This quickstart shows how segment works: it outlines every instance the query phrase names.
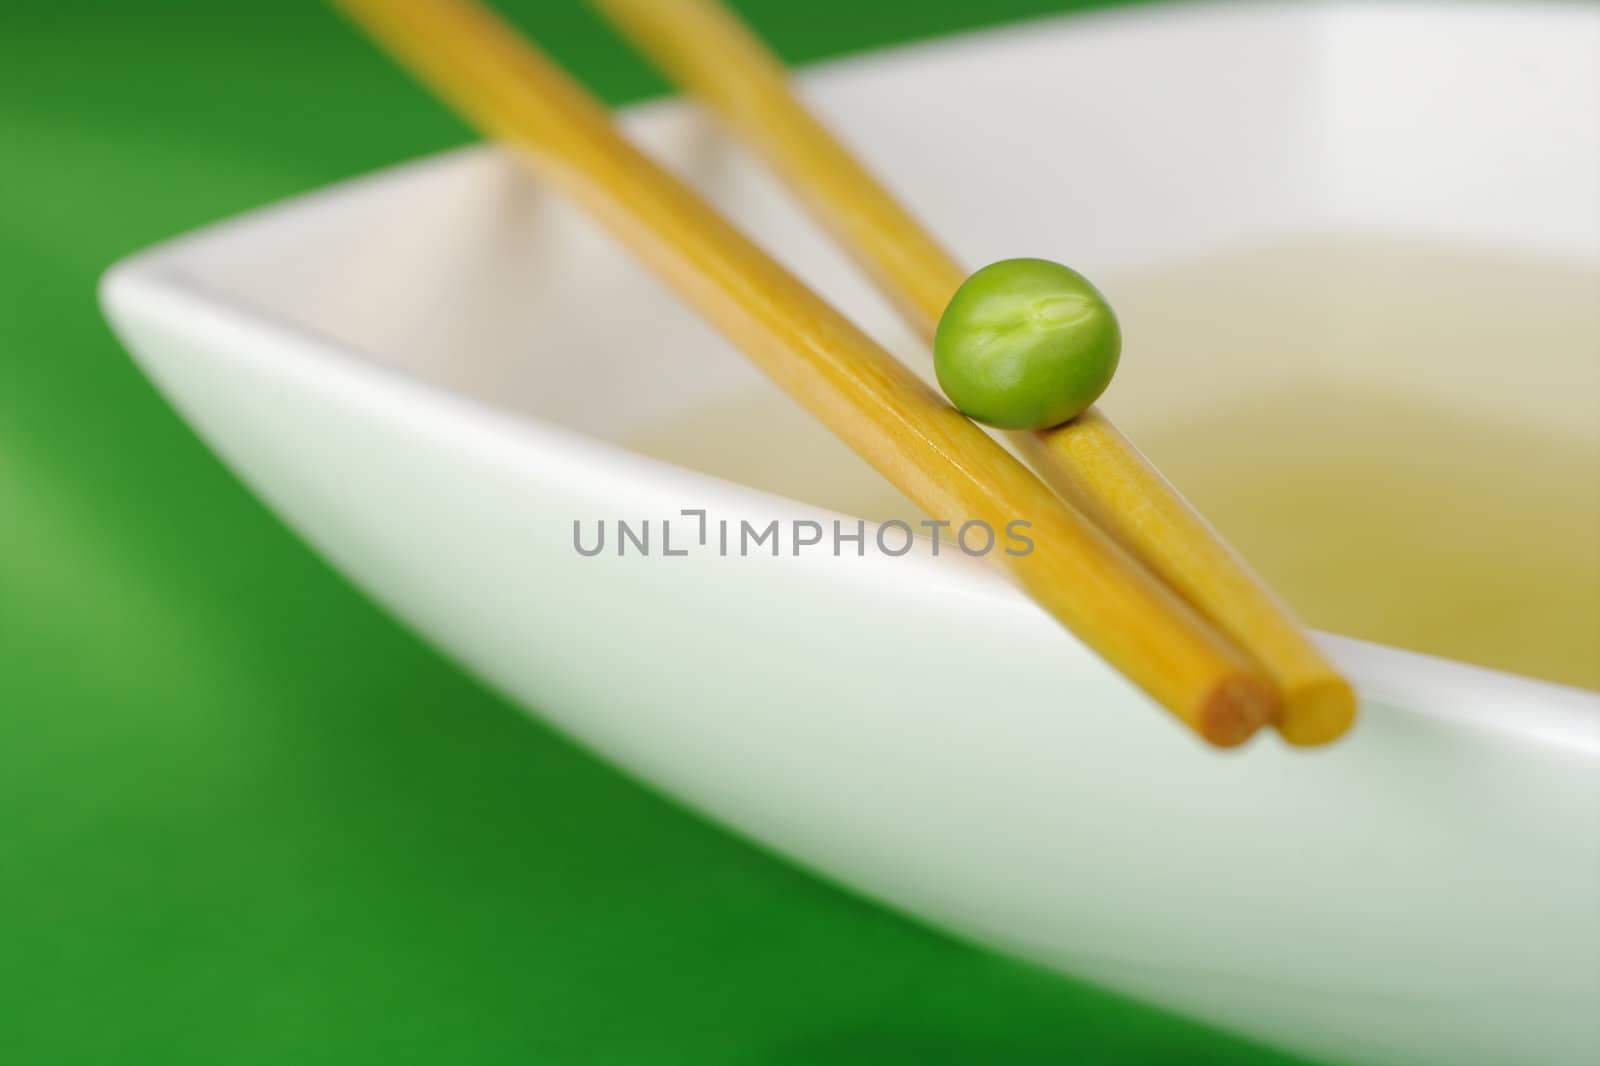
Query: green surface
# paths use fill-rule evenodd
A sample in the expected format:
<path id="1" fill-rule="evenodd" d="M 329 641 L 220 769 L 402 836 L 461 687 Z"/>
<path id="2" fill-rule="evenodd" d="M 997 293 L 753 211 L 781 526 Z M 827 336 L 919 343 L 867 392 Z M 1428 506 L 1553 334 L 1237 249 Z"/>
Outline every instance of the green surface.
<path id="1" fill-rule="evenodd" d="M 140 376 L 103 325 L 93 301 L 96 276 L 115 259 L 148 243 L 247 208 L 466 139 L 468 135 L 320 7 L 286 3 L 53 3 L 0 7 L 0 806 L 0 1059 L 10 1064 L 169 1063 L 1263 1063 L 1283 1060 L 1192 1025 L 951 941 L 818 882 L 694 818 L 579 751 L 436 656 L 314 557 L 218 465 Z M 899 4 L 838 0 L 764 0 L 748 10 L 790 59 L 805 59 L 1056 7 L 1019 0 Z M 658 89 L 644 68 L 573 4 L 523 2 L 511 10 L 613 101 Z"/>

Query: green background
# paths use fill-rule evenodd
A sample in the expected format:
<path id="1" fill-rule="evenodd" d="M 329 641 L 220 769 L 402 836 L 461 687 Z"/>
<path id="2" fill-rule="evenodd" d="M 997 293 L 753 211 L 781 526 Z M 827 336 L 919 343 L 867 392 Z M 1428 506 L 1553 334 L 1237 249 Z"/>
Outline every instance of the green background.
<path id="1" fill-rule="evenodd" d="M 831 888 L 698 820 L 581 752 L 449 665 L 335 575 L 228 475 L 141 378 L 101 321 L 93 299 L 97 275 L 125 252 L 244 209 L 466 140 L 470 136 L 328 12 L 311 3 L 42 2 L 0 7 L 0 741 L 0 1058 L 9 1063 L 920 1063 L 1266 1063 L 1286 1060 L 1189 1023 L 960 944 Z M 800 61 L 1062 8 L 1045 0 L 750 0 L 744 9 L 789 60 Z M 611 102 L 661 92 L 661 85 L 575 2 L 529 2 L 506 7 Z"/>

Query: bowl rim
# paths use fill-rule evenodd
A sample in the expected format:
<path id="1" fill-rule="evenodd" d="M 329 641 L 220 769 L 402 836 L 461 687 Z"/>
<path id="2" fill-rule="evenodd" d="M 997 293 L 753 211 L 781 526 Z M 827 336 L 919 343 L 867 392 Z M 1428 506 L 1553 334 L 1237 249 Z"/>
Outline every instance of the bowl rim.
<path id="1" fill-rule="evenodd" d="M 99 280 L 99 305 L 114 326 L 136 319 L 160 321 L 171 329 L 215 338 L 214 350 L 238 353 L 245 337 L 272 350 L 284 373 L 314 377 L 322 387 L 367 395 L 397 410 L 412 424 L 530 467 L 549 466 L 551 457 L 615 486 L 665 481 L 734 515 L 757 508 L 768 518 L 856 518 L 650 456 L 531 414 L 513 414 L 369 358 L 356 348 L 319 335 L 308 326 L 207 285 L 190 266 L 196 255 L 250 240 L 257 233 L 275 229 L 440 170 L 457 169 L 501 152 L 491 145 L 470 144 L 407 160 L 239 213 L 134 252 L 110 266 Z M 1399 710 L 1559 747 L 1588 756 L 1600 756 L 1600 693 L 1350 637 L 1318 632 L 1317 637 L 1355 679 L 1364 699 L 1377 698 Z M 1205 0 L 1199 4 L 1163 5 L 1132 11 L 1122 8 L 1056 15 L 841 57 L 806 67 L 801 80 L 826 79 L 892 56 L 931 55 L 972 46 L 975 37 L 991 49 L 1044 23 L 1091 20 L 1101 24 L 1135 18 L 1188 19 L 1252 12 L 1271 18 L 1317 16 L 1340 5 L 1324 0 L 1303 4 L 1252 4 L 1231 0 Z M 966 566 L 947 557 L 907 559 L 909 576 L 994 590 L 1010 584 L 993 568 Z M 1360 0 L 1353 6 L 1369 10 L 1568 9 L 1558 0 L 1446 4 Z M 690 107 L 680 98 L 667 96 L 630 104 L 621 111 L 630 128 L 678 120 Z"/>

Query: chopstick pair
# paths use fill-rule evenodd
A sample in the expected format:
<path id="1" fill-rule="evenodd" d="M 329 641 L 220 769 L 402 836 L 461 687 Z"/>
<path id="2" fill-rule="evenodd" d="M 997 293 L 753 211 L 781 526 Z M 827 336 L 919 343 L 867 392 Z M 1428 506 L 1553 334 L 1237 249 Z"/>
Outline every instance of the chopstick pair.
<path id="1" fill-rule="evenodd" d="M 789 90 L 784 65 L 718 0 L 591 0 L 663 73 L 701 98 L 726 126 L 760 152 L 820 221 L 849 249 L 915 330 L 931 341 L 943 310 L 967 274 L 948 253 L 862 165 L 804 107 Z M 1264 667 L 1281 693 L 1282 707 L 1275 724 L 1289 742 L 1308 746 L 1334 740 L 1354 723 L 1354 693 L 1284 605 L 1097 408 L 1063 426 L 1045 432 L 1008 434 L 1018 449 L 1047 483 L 1102 527 Z"/>
<path id="2" fill-rule="evenodd" d="M 1354 718 L 1354 695 L 1289 614 L 1102 414 L 1092 411 L 1058 430 L 1017 436 L 1048 485 L 735 228 L 705 202 L 621 136 L 603 106 L 529 42 L 475 0 L 338 0 L 338 5 L 472 123 L 516 151 L 533 172 L 587 210 L 809 411 L 933 517 L 959 523 L 978 519 L 997 529 L 1020 517 L 1032 523 L 1033 552 L 1004 558 L 1014 577 L 1036 601 L 1133 682 L 1213 745 L 1236 746 L 1271 721 L 1293 744 L 1323 743 L 1341 734 Z M 674 78 L 699 94 L 722 119 L 757 146 L 870 272 L 917 328 L 928 336 L 964 275 L 951 258 L 789 93 L 781 65 L 728 11 L 710 0 L 596 0 L 600 8 Z"/>

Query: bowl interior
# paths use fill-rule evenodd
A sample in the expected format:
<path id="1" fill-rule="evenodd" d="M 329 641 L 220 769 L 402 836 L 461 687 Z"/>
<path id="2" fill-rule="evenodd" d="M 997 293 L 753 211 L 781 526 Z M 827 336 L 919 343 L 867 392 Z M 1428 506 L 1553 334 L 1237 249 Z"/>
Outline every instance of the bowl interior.
<path id="1" fill-rule="evenodd" d="M 1600 489 L 1589 474 L 1600 459 L 1600 320 L 1593 297 L 1600 284 L 1600 18 L 1573 5 L 1200 6 L 1064 19 L 832 65 L 805 77 L 806 95 L 969 263 L 1025 253 L 1065 260 L 1099 280 L 1124 320 L 1126 357 L 1105 405 L 1170 476 L 1318 627 L 1566 682 L 1600 688 Z M 447 155 L 327 193 L 188 249 L 182 265 L 204 284 L 441 388 L 773 493 L 876 520 L 915 511 L 593 227 L 489 150 Z M 670 104 L 637 108 L 628 125 L 641 141 L 909 364 L 932 376 L 926 351 L 776 184 L 693 110 Z"/>

